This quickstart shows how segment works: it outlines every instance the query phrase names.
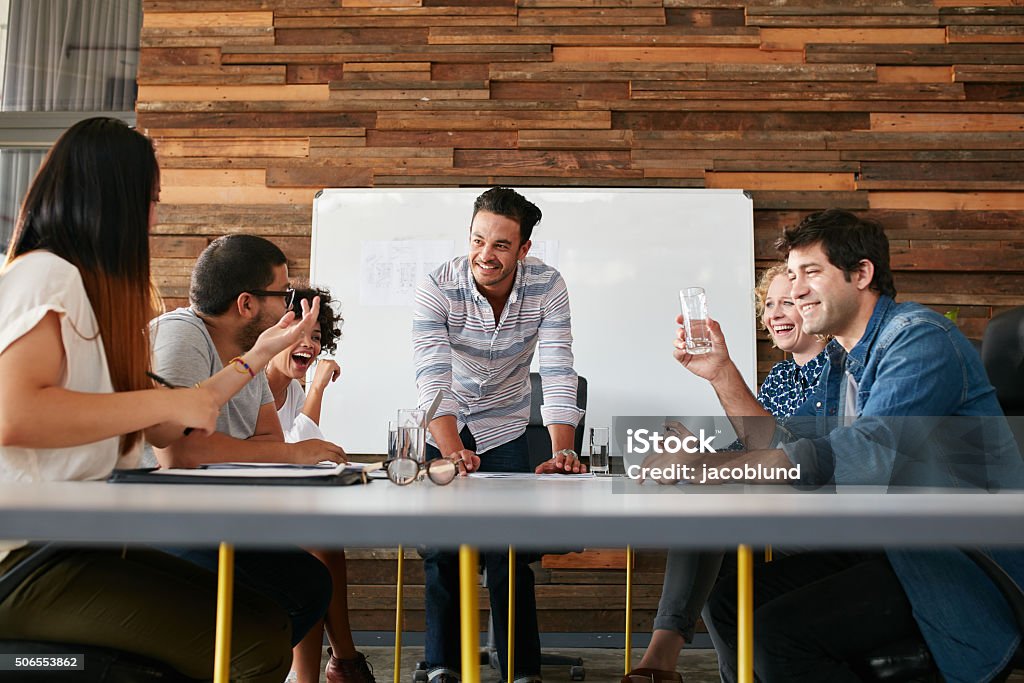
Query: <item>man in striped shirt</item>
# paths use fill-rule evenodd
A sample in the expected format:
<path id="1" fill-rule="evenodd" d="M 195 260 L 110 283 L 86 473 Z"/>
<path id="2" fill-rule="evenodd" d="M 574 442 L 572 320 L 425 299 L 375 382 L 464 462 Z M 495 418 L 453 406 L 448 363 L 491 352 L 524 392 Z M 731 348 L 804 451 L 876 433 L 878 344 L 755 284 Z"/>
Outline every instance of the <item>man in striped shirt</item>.
<path id="1" fill-rule="evenodd" d="M 552 458 L 536 468 L 535 472 L 585 472 L 573 447 L 575 429 L 583 413 L 576 405 L 577 377 L 573 367 L 570 309 L 566 286 L 559 272 L 535 258 L 527 258 L 532 230 L 541 217 L 540 209 L 510 188 L 492 188 L 477 198 L 470 225 L 470 253 L 441 265 L 417 289 L 413 323 L 414 356 L 420 407 L 426 407 L 440 389 L 444 397 L 429 428 L 427 457 L 460 457 L 465 471 L 529 471 L 526 432 L 530 410 L 530 366 L 535 349 L 539 349 L 544 404 L 541 412 L 552 439 Z M 456 553 L 429 549 L 424 554 L 427 629 L 426 658 L 431 682 L 442 683 L 459 680 L 458 567 Z M 532 573 L 526 555 L 517 555 L 515 679 L 516 683 L 540 681 L 540 651 Z M 502 670 L 506 672 L 508 557 L 503 553 L 484 553 L 492 614 Z"/>

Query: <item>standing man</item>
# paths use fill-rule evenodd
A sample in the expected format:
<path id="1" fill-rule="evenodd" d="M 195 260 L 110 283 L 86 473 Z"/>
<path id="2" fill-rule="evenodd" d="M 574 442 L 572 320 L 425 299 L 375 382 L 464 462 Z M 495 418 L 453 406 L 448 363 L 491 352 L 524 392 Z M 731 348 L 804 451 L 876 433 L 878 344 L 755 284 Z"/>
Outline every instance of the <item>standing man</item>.
<path id="1" fill-rule="evenodd" d="M 777 246 L 788 259 L 791 295 L 802 313 L 804 333 L 834 336 L 817 389 L 793 417 L 806 419 L 784 425 L 791 437 L 780 448 L 700 456 L 686 463 L 716 469 L 746 464 L 790 468 L 799 465 L 802 483 L 948 487 L 990 490 L 1021 487 L 1024 468 L 978 354 L 951 321 L 918 303 L 897 303 L 887 239 L 880 225 L 845 211 L 831 210 L 811 215 L 784 233 Z M 1000 592 L 973 562 L 957 550 L 905 550 L 892 548 L 881 551 L 812 552 L 787 556 L 757 569 L 754 591 L 754 668 L 760 682 L 860 681 L 855 665 L 870 651 L 906 639 L 924 639 L 945 681 L 988 681 L 1000 673 L 1020 640 L 1016 625 Z M 711 324 L 713 351 L 703 356 L 689 355 L 678 337 L 674 356 L 689 370 L 710 381 L 729 417 L 749 415 L 750 393 L 729 358 L 718 324 Z M 736 580 L 720 579 L 707 605 L 708 625 L 717 649 L 723 680 L 735 680 L 736 644 Z M 990 554 L 1018 583 L 1024 578 L 1024 554 L 1016 550 L 992 550 Z"/>
<path id="2" fill-rule="evenodd" d="M 577 377 L 573 364 L 569 298 L 563 278 L 555 269 L 534 258 L 527 258 L 532 230 L 541 218 L 541 210 L 513 189 L 496 187 L 485 192 L 475 200 L 470 230 L 470 254 L 445 263 L 429 275 L 417 289 L 413 325 L 414 356 L 420 407 L 427 407 L 440 389 L 445 397 L 429 427 L 427 458 L 460 457 L 464 471 L 523 472 L 529 469 L 526 429 L 530 411 L 530 367 L 535 349 L 539 348 L 544 404 L 540 410 L 552 441 L 552 458 L 536 468 L 535 472 L 586 472 L 573 448 L 575 429 L 583 413 L 576 405 Z M 453 551 L 425 551 L 426 615 L 426 656 L 431 683 L 447 683 L 460 680 L 458 557 Z M 533 576 L 528 557 L 518 553 L 516 575 L 516 657 L 514 669 L 516 683 L 540 682 L 540 649 Z M 491 612 L 502 670 L 507 674 L 507 553 L 484 552 L 483 558 L 487 573 Z"/>

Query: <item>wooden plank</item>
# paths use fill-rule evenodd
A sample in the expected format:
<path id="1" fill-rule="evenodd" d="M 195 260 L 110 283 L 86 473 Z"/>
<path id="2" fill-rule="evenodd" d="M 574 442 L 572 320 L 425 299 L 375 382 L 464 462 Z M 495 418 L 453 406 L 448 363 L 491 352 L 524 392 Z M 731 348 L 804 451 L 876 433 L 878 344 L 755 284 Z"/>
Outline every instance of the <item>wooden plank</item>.
<path id="1" fill-rule="evenodd" d="M 515 45 L 538 44 L 558 46 L 745 46 L 756 48 L 760 43 L 756 30 L 728 32 L 711 29 L 683 29 L 672 27 L 654 27 L 613 29 L 582 26 L 563 27 L 497 28 L 485 31 L 461 28 L 431 27 L 428 41 L 432 45 L 460 45 L 464 44 L 501 45 Z"/>
<path id="2" fill-rule="evenodd" d="M 948 83 L 955 80 L 953 74 L 956 67 L 940 66 L 925 67 L 903 66 L 877 66 L 877 83 Z"/>
<path id="3" fill-rule="evenodd" d="M 776 173 L 754 172 L 715 172 L 706 173 L 706 187 L 711 188 L 737 188 L 753 190 L 795 190 L 818 191 L 855 191 L 854 175 L 850 173 Z"/>
<path id="4" fill-rule="evenodd" d="M 913 83 L 901 84 L 858 84 L 815 82 L 782 83 L 746 81 L 724 82 L 694 81 L 638 80 L 631 82 L 631 99 L 636 100 L 674 100 L 678 99 L 745 100 L 756 98 L 775 101 L 792 100 L 800 101 L 808 99 L 829 101 L 908 101 L 963 100 L 965 95 L 962 84 Z"/>
<path id="5" fill-rule="evenodd" d="M 341 6 L 347 8 L 378 8 L 407 7 L 415 8 L 421 6 L 422 0 L 341 0 Z"/>
<path id="6" fill-rule="evenodd" d="M 424 131 L 393 131 L 369 130 L 366 134 L 367 147 L 404 147 L 408 146 L 491 149 L 511 149 L 516 147 L 517 135 L 515 131 L 454 131 L 446 130 Z M 572 131 L 578 135 L 588 133 L 590 131 Z M 532 133 L 536 131 L 522 131 L 519 135 Z"/>
<path id="7" fill-rule="evenodd" d="M 490 97 L 495 100 L 528 100 L 535 101 L 557 99 L 623 100 L 630 98 L 630 84 L 626 82 L 572 82 L 542 83 L 527 81 L 503 81 L 490 84 Z"/>
<path id="8" fill-rule="evenodd" d="M 312 65 L 295 64 L 286 66 L 286 81 L 290 84 L 326 84 L 333 80 L 345 78 L 345 65 L 341 64 L 321 65 Z"/>
<path id="9" fill-rule="evenodd" d="M 867 63 L 881 65 L 909 65 L 914 66 L 972 64 L 1024 64 L 1024 49 L 1018 44 L 991 44 L 981 45 L 961 44 L 933 45 L 847 44 L 828 43 L 824 44 L 808 44 L 804 51 L 807 63 Z"/>
<path id="10" fill-rule="evenodd" d="M 164 258 L 171 258 L 190 259 L 194 261 L 209 244 L 209 239 L 205 237 L 167 236 L 151 236 L 149 239 L 151 259 L 151 266 L 156 273 L 158 267 L 162 273 L 163 268 L 157 264 Z M 189 273 L 193 266 L 189 265 Z"/>
<path id="11" fill-rule="evenodd" d="M 775 150 L 824 150 L 826 146 L 826 132 L 772 132 L 750 131 L 741 133 L 737 132 L 704 132 L 698 133 L 678 131 L 648 130 L 639 130 L 634 132 L 634 147 L 641 149 L 647 148 L 696 149 L 737 149 L 750 150 L 754 149 Z"/>
<path id="12" fill-rule="evenodd" d="M 953 74 L 952 79 L 957 82 L 1006 82 L 1019 83 L 1024 81 L 1024 66 L 992 65 L 953 65 L 952 70 Z"/>
<path id="13" fill-rule="evenodd" d="M 764 160 L 736 159 L 721 159 L 716 156 L 711 166 L 715 172 L 802 173 L 860 173 L 861 163 L 855 161 Z M 861 181 L 857 180 L 858 186 Z"/>
<path id="14" fill-rule="evenodd" d="M 552 60 L 559 63 L 580 62 L 673 62 L 748 63 L 803 63 L 803 52 L 797 50 L 787 51 L 781 50 L 771 51 L 749 48 L 732 48 L 722 47 L 712 48 L 668 47 L 635 48 L 631 47 L 553 47 L 552 52 Z"/>
<path id="15" fill-rule="evenodd" d="M 655 80 L 670 74 L 673 78 L 686 79 L 703 79 L 707 77 L 708 67 L 703 64 L 689 64 L 646 62 L 641 64 L 633 62 L 573 62 L 509 64 L 499 62 L 490 64 L 489 71 L 490 81 L 531 81 L 554 82 L 562 81 L 579 82 L 595 81 L 606 82 L 629 81 L 633 79 Z"/>
<path id="16" fill-rule="evenodd" d="M 516 26 L 516 16 L 507 12 L 499 14 L 485 14 L 453 15 L 446 10 L 452 8 L 403 8 L 401 13 L 394 12 L 392 8 L 376 8 L 392 10 L 390 14 L 369 14 L 364 10 L 357 13 L 352 9 L 348 15 L 332 14 L 320 14 L 295 17 L 278 15 L 275 19 L 275 26 L 280 29 L 349 28 L 398 28 L 431 26 L 462 27 L 470 26 L 487 27 Z M 410 10 L 420 10 L 416 14 Z"/>
<path id="17" fill-rule="evenodd" d="M 870 207 L 880 209 L 937 209 L 955 211 L 984 210 L 1010 210 L 1017 211 L 1024 210 L 1024 194 L 1018 191 L 1010 192 L 894 192 L 876 191 L 870 193 Z"/>
<path id="18" fill-rule="evenodd" d="M 384 130 L 508 130 L 533 129 L 605 129 L 611 127 L 611 117 L 609 112 L 593 111 L 510 111 L 506 113 L 480 111 L 396 112 L 381 111 L 377 117 L 377 129 Z"/>
<path id="19" fill-rule="evenodd" d="M 229 84 L 233 87 L 244 85 L 286 84 L 286 66 L 220 66 L 152 67 L 137 74 L 136 83 L 141 86 L 160 85 L 216 85 L 221 86 Z"/>
<path id="20" fill-rule="evenodd" d="M 957 115 L 935 114 L 900 114 L 874 113 L 870 116 L 870 130 L 904 132 L 952 131 L 981 131 L 1024 131 L 1024 115 L 1002 114 L 961 114 Z"/>
<path id="21" fill-rule="evenodd" d="M 274 165 L 297 168 L 302 167 L 310 168 L 315 166 L 336 167 L 350 166 L 375 168 L 381 171 L 398 172 L 420 168 L 425 169 L 451 168 L 453 161 L 452 148 L 379 148 L 311 147 L 309 160 L 296 160 Z"/>
<path id="22" fill-rule="evenodd" d="M 322 49 L 329 46 L 400 45 L 411 47 L 427 44 L 427 29 L 421 25 L 414 27 L 386 28 L 326 28 L 292 29 L 276 28 L 275 33 L 275 44 L 279 46 L 314 46 Z"/>
<path id="23" fill-rule="evenodd" d="M 214 139 L 177 138 L 164 138 L 156 141 L 157 154 L 162 158 L 180 156 L 219 157 L 250 156 L 281 157 L 304 157 L 308 155 L 309 145 L 307 138 L 272 138 L 268 139 L 252 138 Z"/>
<path id="24" fill-rule="evenodd" d="M 837 15 L 882 15 L 886 16 L 911 15 L 932 15 L 936 13 L 935 5 L 929 0 L 898 0 L 894 1 L 870 0 L 849 0 L 840 4 L 836 3 L 819 3 L 812 0 L 773 0 L 769 1 L 747 3 L 746 13 L 750 16 L 777 15 L 781 16 L 794 15 L 828 16 Z"/>
<path id="25" fill-rule="evenodd" d="M 175 29 L 197 27 L 234 27 L 271 28 L 274 24 L 274 13 L 269 11 L 238 12 L 143 12 L 143 29 L 155 29 L 164 28 Z"/>
<path id="26" fill-rule="evenodd" d="M 934 243 L 928 246 L 916 245 L 910 247 L 894 246 L 889 250 L 893 269 L 911 269 L 937 271 L 999 272 L 1009 270 L 1019 270 L 1024 260 L 1024 249 L 1011 243 L 999 242 L 988 245 L 969 247 L 960 242 L 952 243 Z"/>
<path id="27" fill-rule="evenodd" d="M 866 209 L 869 205 L 868 192 L 821 191 L 817 192 L 756 190 L 751 192 L 755 209 L 781 209 L 822 210 L 830 208 L 841 208 L 849 210 Z"/>
<path id="28" fill-rule="evenodd" d="M 354 62 L 356 63 L 347 64 L 345 68 L 346 73 L 373 72 L 422 72 L 427 74 L 431 74 L 431 66 L 430 62 L 368 62 L 364 63 Z"/>
<path id="29" fill-rule="evenodd" d="M 724 111 L 713 112 L 617 112 L 612 113 L 612 128 L 639 131 L 745 131 L 770 132 L 774 130 L 791 132 L 806 131 L 835 131 L 862 130 L 868 128 L 870 116 L 866 113 L 843 113 L 815 112 L 811 113 Z"/>
<path id="30" fill-rule="evenodd" d="M 333 129 L 340 126 L 371 128 L 375 126 L 376 114 L 371 112 L 364 113 L 331 111 L 297 112 L 216 112 L 209 113 L 195 112 L 150 112 L 144 107 L 137 106 L 137 126 L 142 129 L 171 128 L 256 128 L 262 126 L 272 129 L 291 127 L 299 128 L 314 127 Z"/>
<path id="31" fill-rule="evenodd" d="M 418 19 L 421 25 L 427 25 L 438 19 L 446 17 L 515 17 L 517 12 L 513 5 L 498 6 L 494 5 L 489 6 L 478 3 L 473 6 L 458 6 L 449 2 L 440 6 L 384 7 L 349 8 L 334 6 L 326 2 L 309 2 L 307 7 L 290 7 L 285 3 L 275 0 L 275 19 L 302 19 L 311 21 L 319 20 L 323 26 L 330 26 L 332 19 L 361 19 L 364 26 L 395 18 L 414 17 Z"/>
<path id="32" fill-rule="evenodd" d="M 384 108 L 380 105 L 389 102 L 394 105 L 403 100 L 420 101 L 465 100 L 488 100 L 490 96 L 490 89 L 435 89 L 436 83 L 424 82 L 423 85 L 433 86 L 428 88 L 411 87 L 370 90 L 347 88 L 332 88 L 330 94 L 330 100 L 347 102 L 370 101 L 377 102 L 372 107 Z M 362 85 L 367 84 L 384 86 L 393 85 L 387 82 L 351 81 L 332 81 L 332 84 L 336 83 L 348 85 Z"/>
<path id="33" fill-rule="evenodd" d="M 311 203 L 320 187 L 305 189 L 271 189 L 262 185 L 258 186 L 234 187 L 181 187 L 161 188 L 161 200 L 181 204 L 193 203 L 198 204 L 220 203 L 229 204 L 263 203 L 302 204 Z"/>
<path id="34" fill-rule="evenodd" d="M 567 149 L 594 149 L 617 150 L 630 149 L 633 141 L 633 132 L 629 130 L 616 129 L 606 130 L 523 130 L 518 133 L 518 147 L 523 150 L 536 149 L 548 149 L 552 150 Z"/>
<path id="35" fill-rule="evenodd" d="M 335 187 L 372 187 L 373 169 L 368 167 L 340 167 L 334 166 L 328 167 L 268 168 L 266 172 L 266 187 L 303 187 L 312 188 Z"/>
<path id="36" fill-rule="evenodd" d="M 662 8 L 662 0 L 518 0 L 517 5 L 521 8 L 532 9 L 555 8 L 576 8 L 580 9 L 599 8 L 632 8 L 636 9 L 649 8 Z"/>
<path id="37" fill-rule="evenodd" d="M 958 149 L 971 150 L 1001 150 L 1024 147 L 1024 134 L 1013 132 L 994 133 L 990 132 L 887 132 L 877 131 L 863 132 L 852 131 L 829 134 L 827 142 L 829 149 L 840 150 L 951 150 Z"/>
<path id="38" fill-rule="evenodd" d="M 1018 25 L 1011 26 L 948 26 L 946 30 L 949 43 L 1024 43 L 1024 26 Z"/>
<path id="39" fill-rule="evenodd" d="M 707 79 L 718 81 L 841 81 L 864 82 L 876 81 L 876 68 L 872 65 L 822 64 L 732 64 L 712 63 L 707 65 Z"/>
<path id="40" fill-rule="evenodd" d="M 624 549 L 588 549 L 582 552 L 569 553 L 556 555 L 545 555 L 542 559 L 542 566 L 546 569 L 626 569 L 626 554 Z"/>
<path id="41" fill-rule="evenodd" d="M 141 50 L 139 54 L 139 72 L 143 73 L 152 68 L 193 66 L 220 67 L 220 49 L 212 47 L 202 48 L 197 47 L 179 48 L 161 48 L 153 47 L 145 50 Z"/>
<path id="42" fill-rule="evenodd" d="M 835 14 L 830 16 L 808 15 L 793 15 L 781 16 L 775 15 L 749 16 L 746 25 L 766 28 L 789 28 L 812 29 L 839 28 L 849 29 L 854 28 L 920 28 L 925 29 L 943 26 L 938 16 L 908 15 L 851 15 Z"/>
<path id="43" fill-rule="evenodd" d="M 741 27 L 746 25 L 744 9 L 740 7 L 728 8 L 670 8 L 665 8 L 666 21 L 667 25 L 688 26 L 698 28 L 723 27 Z"/>
<path id="44" fill-rule="evenodd" d="M 946 41 L 946 30 L 939 28 L 930 29 L 926 28 L 825 28 L 817 29 L 763 28 L 761 32 L 762 48 L 774 50 L 798 50 L 811 43 L 872 44 L 891 45 L 920 44 L 933 44 L 944 45 Z"/>
<path id="45" fill-rule="evenodd" d="M 274 28 L 224 27 L 197 27 L 186 29 L 144 29 L 140 36 L 140 47 L 144 49 L 152 48 L 245 46 L 254 49 L 260 46 L 272 46 L 274 42 Z"/>
<path id="46" fill-rule="evenodd" d="M 332 138 L 342 137 L 360 141 L 366 136 L 366 129 L 354 127 L 338 128 L 241 128 L 237 127 L 221 128 L 206 128 L 162 128 L 148 129 L 147 134 L 154 138 L 187 138 L 192 137 L 225 138 L 245 137 L 258 138 L 286 137 L 297 138 L 308 136 L 328 136 Z"/>
<path id="47" fill-rule="evenodd" d="M 454 155 L 454 165 L 455 169 L 476 168 L 492 168 L 494 173 L 515 174 L 519 173 L 530 174 L 537 172 L 561 172 L 578 175 L 581 170 L 593 176 L 595 172 L 622 172 L 623 176 L 627 176 L 630 165 L 630 159 L 628 151 L 565 151 L 515 150 L 455 150 Z"/>
<path id="48" fill-rule="evenodd" d="M 262 169 L 234 169 L 230 170 L 208 169 L 163 169 L 160 176 L 162 188 L 173 187 L 227 187 L 265 184 L 266 179 L 266 171 Z"/>
<path id="49" fill-rule="evenodd" d="M 221 49 L 223 64 L 329 64 L 357 62 L 384 62 L 439 61 L 451 63 L 468 62 L 482 62 L 551 61 L 551 47 L 546 45 L 432 45 L 410 46 L 375 45 L 341 45 L 328 47 L 299 45 L 256 47 L 228 45 Z"/>
<path id="50" fill-rule="evenodd" d="M 327 100 L 330 96 L 329 88 L 321 83 L 313 85 L 238 85 L 194 86 L 170 85 L 166 86 L 156 85 L 143 85 L 138 88 L 138 98 L 139 102 L 152 101 L 174 101 L 197 102 L 220 101 L 308 101 Z"/>
<path id="51" fill-rule="evenodd" d="M 659 7 L 597 8 L 540 8 L 536 9 L 520 6 L 518 21 L 518 26 L 653 26 L 664 26 L 666 22 L 664 9 Z"/>

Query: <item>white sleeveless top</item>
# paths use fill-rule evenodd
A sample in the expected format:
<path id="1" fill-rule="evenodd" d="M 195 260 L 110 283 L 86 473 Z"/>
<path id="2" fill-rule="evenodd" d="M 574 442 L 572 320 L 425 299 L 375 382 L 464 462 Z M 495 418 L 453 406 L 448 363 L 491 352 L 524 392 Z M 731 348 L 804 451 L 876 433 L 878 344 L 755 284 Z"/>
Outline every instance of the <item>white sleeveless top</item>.
<path id="1" fill-rule="evenodd" d="M 0 354 L 31 330 L 51 311 L 58 313 L 65 359 L 60 386 L 68 390 L 90 393 L 112 393 L 113 389 L 103 344 L 96 319 L 78 270 L 74 265 L 47 251 L 34 251 L 21 256 L 0 273 Z M 97 442 L 65 448 L 33 449 L 0 446 L 0 481 L 30 483 L 44 481 L 105 479 L 115 467 L 133 467 L 138 459 L 138 447 L 122 458 L 118 457 L 119 437 L 114 437 Z M 0 559 L 9 551 L 24 544 L 0 540 Z"/>

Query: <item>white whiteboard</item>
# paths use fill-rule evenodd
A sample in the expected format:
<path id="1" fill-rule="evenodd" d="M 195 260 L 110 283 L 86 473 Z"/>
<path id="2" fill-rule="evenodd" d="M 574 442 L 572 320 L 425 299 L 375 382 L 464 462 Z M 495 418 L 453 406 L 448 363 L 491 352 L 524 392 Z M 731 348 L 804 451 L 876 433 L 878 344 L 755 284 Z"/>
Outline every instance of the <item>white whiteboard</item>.
<path id="1" fill-rule="evenodd" d="M 613 415 L 723 415 L 711 387 L 679 366 L 672 356 L 680 287 L 699 286 L 706 288 L 711 315 L 721 323 L 734 361 L 751 388 L 756 380 L 755 327 L 753 289 L 753 221 L 751 200 L 739 190 L 635 189 L 524 189 L 520 192 L 541 208 L 544 217 L 534 230 L 533 241 L 546 249 L 567 283 L 571 303 L 575 369 L 590 382 L 586 424 L 611 426 Z M 388 258 L 414 258 L 415 246 L 423 246 L 424 258 L 444 258 L 466 254 L 473 202 L 484 189 L 327 189 L 314 200 L 310 270 L 312 283 L 328 287 L 341 305 L 345 324 L 336 357 L 343 370 L 341 379 L 326 390 L 321 425 L 328 438 L 354 454 L 386 452 L 386 424 L 400 407 L 414 407 L 417 402 L 411 344 L 412 302 L 400 303 L 407 292 L 395 284 L 387 301 L 385 285 L 377 291 L 360 286 L 364 253 L 371 281 L 409 284 L 415 270 L 408 266 L 401 275 L 389 271 Z"/>

